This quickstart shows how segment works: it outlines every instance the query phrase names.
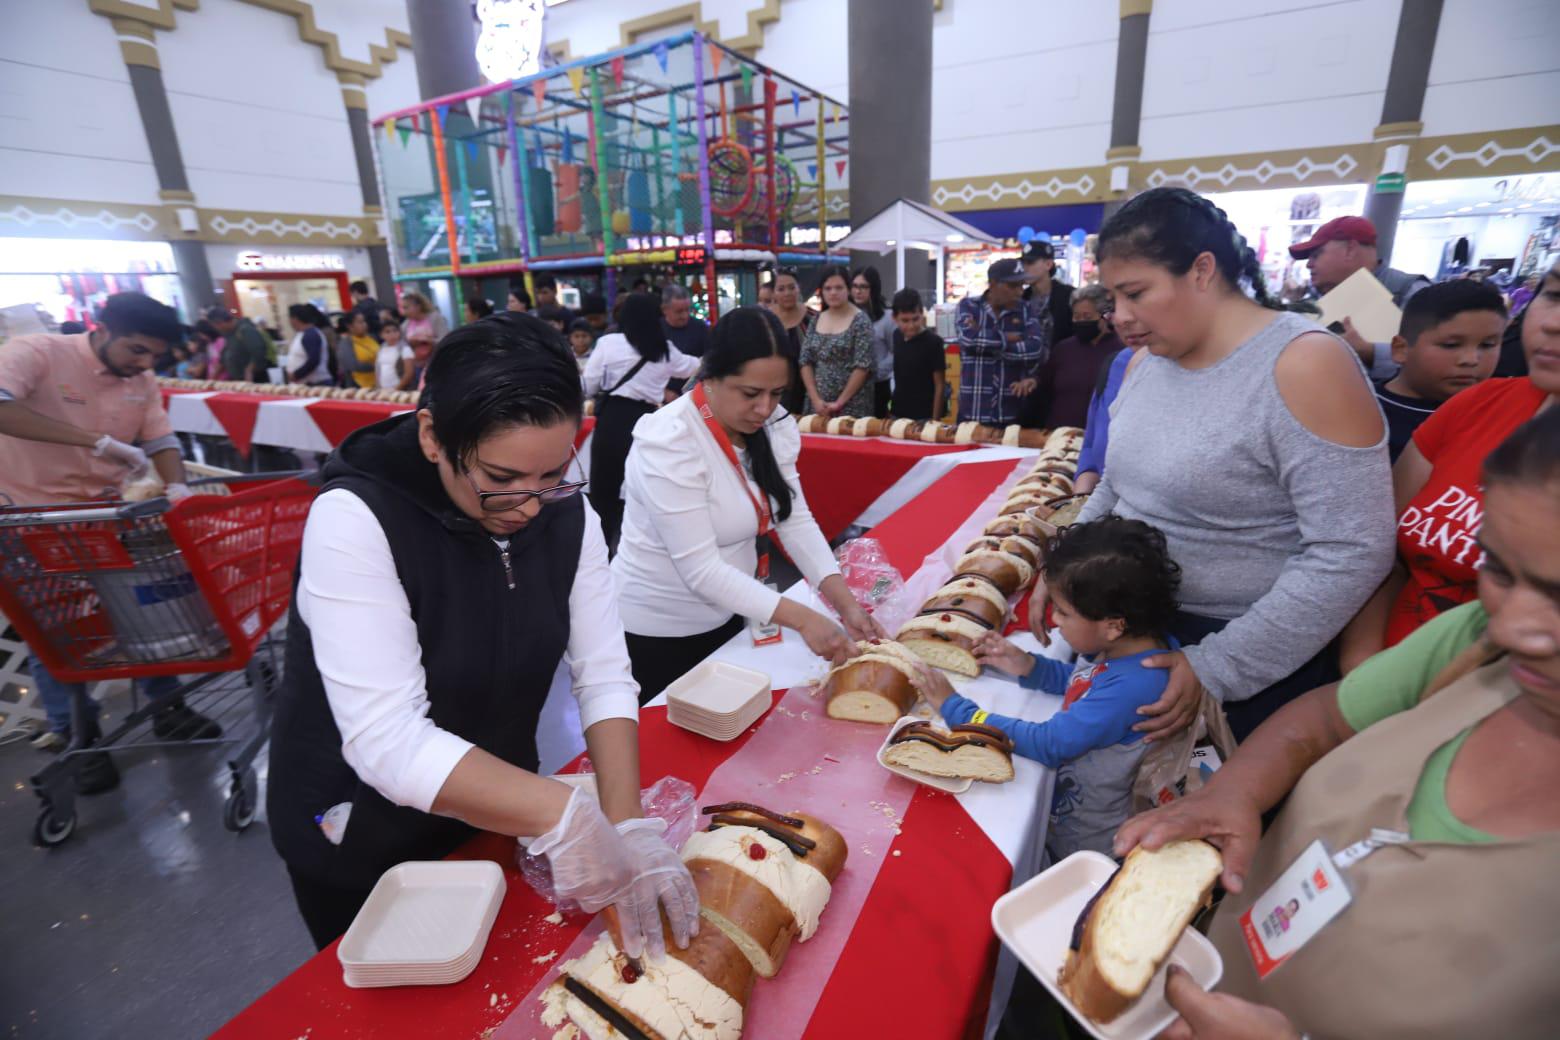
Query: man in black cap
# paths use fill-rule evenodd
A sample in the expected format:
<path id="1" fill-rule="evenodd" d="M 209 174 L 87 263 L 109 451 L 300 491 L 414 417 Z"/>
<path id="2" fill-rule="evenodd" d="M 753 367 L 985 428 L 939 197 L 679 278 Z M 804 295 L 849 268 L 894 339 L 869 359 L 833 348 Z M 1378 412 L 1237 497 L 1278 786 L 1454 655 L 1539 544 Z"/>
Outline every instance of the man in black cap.
<path id="1" fill-rule="evenodd" d="M 1046 338 L 1036 311 L 1025 304 L 1022 293 L 1028 277 L 1018 259 L 1002 259 L 988 266 L 988 288 L 980 297 L 967 297 L 958 304 L 957 314 L 960 360 L 958 419 L 997 426 L 1018 423 L 1024 399 L 1035 391 L 1040 366 L 1045 358 Z"/>
<path id="2" fill-rule="evenodd" d="M 236 314 L 224 307 L 214 305 L 206 313 L 206 318 L 223 335 L 224 344 L 221 356 L 222 366 L 229 379 L 260 383 L 269 383 L 270 350 L 267 339 L 248 318 Z"/>
<path id="3" fill-rule="evenodd" d="M 1054 248 L 1050 242 L 1033 240 L 1021 260 L 1030 283 L 1024 292 L 1025 303 L 1037 311 L 1048 334 L 1048 343 L 1056 343 L 1073 335 L 1072 302 L 1074 287 L 1055 279 L 1056 262 Z"/>

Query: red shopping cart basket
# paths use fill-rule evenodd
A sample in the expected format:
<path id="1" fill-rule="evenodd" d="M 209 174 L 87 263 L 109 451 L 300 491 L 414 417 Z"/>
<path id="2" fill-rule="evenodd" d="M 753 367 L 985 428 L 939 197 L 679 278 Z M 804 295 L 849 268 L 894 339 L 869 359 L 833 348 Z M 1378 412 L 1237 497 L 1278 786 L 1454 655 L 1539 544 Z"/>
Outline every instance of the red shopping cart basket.
<path id="1" fill-rule="evenodd" d="M 298 478 L 261 475 L 192 482 L 197 494 L 170 507 L 166 500 L 9 507 L 0 509 L 0 609 L 55 678 L 69 682 L 235 670 L 246 665 L 259 641 L 286 610 L 306 517 L 316 489 Z"/>

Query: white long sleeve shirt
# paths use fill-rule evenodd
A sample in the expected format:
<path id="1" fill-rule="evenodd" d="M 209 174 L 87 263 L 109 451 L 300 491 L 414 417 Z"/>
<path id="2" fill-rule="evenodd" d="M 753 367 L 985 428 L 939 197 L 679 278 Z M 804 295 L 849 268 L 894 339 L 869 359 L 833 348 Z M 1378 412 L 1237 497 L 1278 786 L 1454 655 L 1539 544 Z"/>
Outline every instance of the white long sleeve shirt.
<path id="1" fill-rule="evenodd" d="M 338 487 L 319 496 L 310 511 L 303 536 L 301 573 L 296 594 L 300 616 L 309 626 L 315 657 L 331 712 L 343 739 L 343 758 L 358 776 L 391 802 L 429 812 L 440 789 L 472 743 L 440 727 L 428 718 L 429 704 L 416 625 L 386 537 L 371 509 L 354 493 Z M 566 654 L 583 729 L 610 717 L 637 719 L 638 685 L 633 681 L 600 522 L 587 502 L 586 519 L 575 580 L 569 596 L 570 630 Z"/>
<path id="2" fill-rule="evenodd" d="M 634 429 L 634 443 L 627 460 L 624 486 L 625 512 L 619 552 L 612 564 L 625 629 L 638 635 L 664 637 L 698 634 L 721 626 L 733 615 L 770 620 L 782 596 L 756 579 L 758 518 L 752 502 L 761 493 L 747 472 L 740 477 L 711 435 L 688 395 L 641 419 Z M 796 465 L 802 441 L 794 419 L 781 411 L 766 425 L 766 434 L 782 474 L 792 492 L 792 514 L 776 527 L 779 539 L 806 579 L 814 586 L 840 569 L 803 496 Z"/>
<path id="3" fill-rule="evenodd" d="M 699 358 L 684 354 L 668 341 L 668 354 L 664 360 L 647 362 L 626 382 L 612 394 L 658 406 L 662 403 L 667 384 L 674 379 L 686 379 L 697 372 L 701 363 Z M 640 361 L 641 355 L 622 333 L 610 333 L 600 338 L 587 359 L 582 378 L 586 396 L 590 397 L 604 390 L 610 390 Z"/>

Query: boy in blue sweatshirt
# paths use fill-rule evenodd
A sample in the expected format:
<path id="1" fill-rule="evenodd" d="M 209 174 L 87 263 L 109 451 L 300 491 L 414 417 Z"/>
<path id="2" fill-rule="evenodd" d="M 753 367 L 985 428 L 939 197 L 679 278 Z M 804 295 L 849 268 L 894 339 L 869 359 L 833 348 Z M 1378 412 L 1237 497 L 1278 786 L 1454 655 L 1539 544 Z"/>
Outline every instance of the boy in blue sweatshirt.
<path id="1" fill-rule="evenodd" d="M 1017 677 L 1023 687 L 1063 696 L 1062 709 L 1049 720 L 1038 723 L 990 714 L 940 680 L 927 695 L 949 724 L 980 723 L 1001 729 L 1014 740 L 1016 752 L 1058 771 L 1046 844 L 1048 863 L 1085 848 L 1111 855 L 1114 832 L 1130 815 L 1133 783 L 1147 746 L 1132 727 L 1142 719 L 1137 710 L 1158 700 L 1168 683 L 1168 670 L 1143 666 L 1143 659 L 1180 646 L 1168 633 L 1175 611 L 1180 568 L 1169 558 L 1163 533 L 1144 522 L 1109 516 L 1063 529 L 1048 545 L 1043 570 L 1056 626 L 1080 657 L 1070 665 L 1023 651 L 996 632 L 987 633 L 973 648 L 981 663 Z"/>

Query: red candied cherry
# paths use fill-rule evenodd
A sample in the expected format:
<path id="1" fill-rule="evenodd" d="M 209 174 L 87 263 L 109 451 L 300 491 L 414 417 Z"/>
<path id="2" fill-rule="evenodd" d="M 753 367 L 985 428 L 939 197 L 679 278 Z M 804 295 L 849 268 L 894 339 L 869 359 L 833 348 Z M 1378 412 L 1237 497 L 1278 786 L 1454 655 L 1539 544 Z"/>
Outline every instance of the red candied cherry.
<path id="1" fill-rule="evenodd" d="M 637 981 L 640 975 L 631 963 L 625 963 L 622 968 L 620 973 L 622 978 L 625 983 L 632 984 Z"/>
<path id="2" fill-rule="evenodd" d="M 748 854 L 749 858 L 755 861 L 761 861 L 765 859 L 767 855 L 767 850 L 757 842 L 753 842 L 748 847 Z"/>

